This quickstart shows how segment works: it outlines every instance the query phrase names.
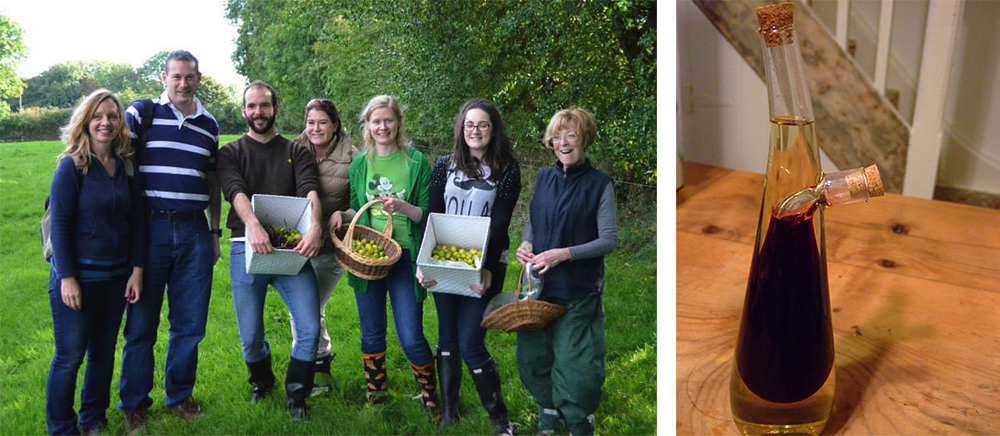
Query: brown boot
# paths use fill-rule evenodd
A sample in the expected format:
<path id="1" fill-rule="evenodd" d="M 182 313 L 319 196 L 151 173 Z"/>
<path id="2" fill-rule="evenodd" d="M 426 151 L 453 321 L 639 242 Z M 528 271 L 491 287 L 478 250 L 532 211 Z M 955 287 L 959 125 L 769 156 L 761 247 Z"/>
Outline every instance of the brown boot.
<path id="1" fill-rule="evenodd" d="M 420 366 L 415 365 L 411 363 L 415 379 L 419 385 L 420 391 L 419 397 L 425 409 L 431 415 L 432 421 L 435 425 L 439 422 L 440 418 L 436 388 L 436 377 L 434 361 L 433 359 L 427 364 Z"/>
<path id="2" fill-rule="evenodd" d="M 387 381 L 385 352 L 371 354 L 363 354 L 363 360 L 365 375 L 368 391 L 366 395 L 367 402 L 367 406 L 377 405 L 384 402 L 387 391 Z"/>

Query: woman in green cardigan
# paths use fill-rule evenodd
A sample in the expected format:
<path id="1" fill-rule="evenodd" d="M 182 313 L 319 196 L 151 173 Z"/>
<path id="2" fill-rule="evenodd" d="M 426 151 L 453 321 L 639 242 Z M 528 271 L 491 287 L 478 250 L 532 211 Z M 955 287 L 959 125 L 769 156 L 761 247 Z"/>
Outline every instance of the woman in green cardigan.
<path id="1" fill-rule="evenodd" d="M 367 381 L 369 404 L 381 403 L 387 390 L 385 360 L 387 326 L 386 297 L 390 301 L 398 337 L 420 387 L 422 403 L 435 420 L 438 415 L 436 384 L 433 355 L 423 332 L 423 302 L 427 293 L 416 281 L 414 273 L 416 254 L 421 242 L 427 213 L 430 181 L 432 170 L 423 154 L 409 145 L 403 132 L 403 116 L 397 96 L 380 95 L 371 99 L 362 112 L 361 117 L 364 142 L 362 153 L 355 157 L 350 166 L 350 209 L 334 214 L 332 225 L 337 228 L 350 221 L 362 206 L 373 199 L 386 199 L 385 203 L 375 204 L 359 217 L 358 223 L 381 231 L 389 220 L 386 211 L 393 213 L 393 238 L 403 248 L 400 259 L 383 279 L 369 281 L 349 273 L 349 284 L 354 289 L 359 313 L 364 370 Z"/>

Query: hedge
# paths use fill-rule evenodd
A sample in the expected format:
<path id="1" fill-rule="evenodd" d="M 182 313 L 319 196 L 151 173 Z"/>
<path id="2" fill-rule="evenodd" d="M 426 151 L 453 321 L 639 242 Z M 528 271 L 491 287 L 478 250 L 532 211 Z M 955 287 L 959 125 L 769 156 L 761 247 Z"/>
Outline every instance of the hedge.
<path id="1" fill-rule="evenodd" d="M 61 133 L 60 129 L 67 124 L 72 113 L 72 108 L 58 108 L 46 107 L 42 108 L 34 107 L 29 107 L 20 112 L 10 113 L 0 119 L 0 142 L 11 142 L 45 140 L 58 140 Z"/>

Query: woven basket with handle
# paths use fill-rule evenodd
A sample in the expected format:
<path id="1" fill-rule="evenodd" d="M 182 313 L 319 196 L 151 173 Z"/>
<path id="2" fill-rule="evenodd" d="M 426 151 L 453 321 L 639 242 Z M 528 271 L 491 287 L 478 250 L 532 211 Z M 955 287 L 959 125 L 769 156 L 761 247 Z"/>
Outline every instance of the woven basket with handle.
<path id="1" fill-rule="evenodd" d="M 387 276 L 392 266 L 400 259 L 402 250 L 399 244 L 392 239 L 393 223 L 392 211 L 385 211 L 388 215 L 387 224 L 381 233 L 369 227 L 356 224 L 362 213 L 376 203 L 385 203 L 383 199 L 375 199 L 365 204 L 355 214 L 350 224 L 332 233 L 331 237 L 335 247 L 335 255 L 339 262 L 354 275 L 367 280 L 377 280 Z M 375 259 L 364 256 L 354 251 L 351 241 L 355 239 L 366 239 L 371 240 L 382 248 L 388 257 L 383 259 Z"/>
<path id="2" fill-rule="evenodd" d="M 508 332 L 523 332 L 537 330 L 545 327 L 548 323 L 564 314 L 566 309 L 559 305 L 531 298 L 532 279 L 527 281 L 528 297 L 522 302 L 520 298 L 521 286 L 525 271 L 525 265 L 522 264 L 514 293 L 513 301 L 504 304 L 486 314 L 481 323 L 481 327 Z M 502 294 L 493 298 L 502 298 Z"/>

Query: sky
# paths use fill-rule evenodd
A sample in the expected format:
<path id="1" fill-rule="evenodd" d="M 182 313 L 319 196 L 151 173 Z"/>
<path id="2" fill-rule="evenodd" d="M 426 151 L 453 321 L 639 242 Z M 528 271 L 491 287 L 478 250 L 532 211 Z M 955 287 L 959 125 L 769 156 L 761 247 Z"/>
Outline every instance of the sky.
<path id="1" fill-rule="evenodd" d="M 41 73 L 57 63 L 80 60 L 101 60 L 127 64 L 138 68 L 148 58 L 160 51 L 182 49 L 190 51 L 198 58 L 200 71 L 225 85 L 242 85 L 246 82 L 236 71 L 231 60 L 236 30 L 224 16 L 224 0 L 172 0 L 168 1 L 126 0 L 66 1 L 56 0 L 2 0 L 0 4 L 0 12 L 19 24 L 23 31 L 23 40 L 28 56 L 19 62 L 17 70 L 21 78 L 26 79 Z M 137 37 L 132 30 L 140 26 L 147 30 Z"/>

